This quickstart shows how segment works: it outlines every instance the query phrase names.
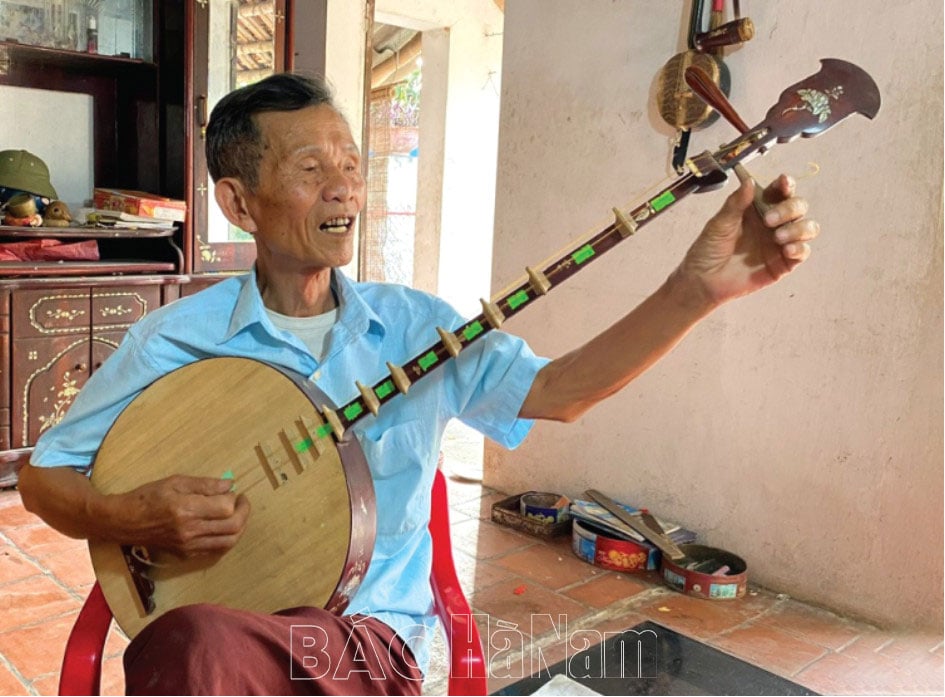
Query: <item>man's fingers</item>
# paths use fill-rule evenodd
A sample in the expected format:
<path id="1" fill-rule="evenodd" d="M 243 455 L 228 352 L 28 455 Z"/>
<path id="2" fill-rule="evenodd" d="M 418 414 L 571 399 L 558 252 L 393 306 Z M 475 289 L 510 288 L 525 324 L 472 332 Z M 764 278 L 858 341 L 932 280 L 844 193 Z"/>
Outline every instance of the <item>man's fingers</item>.
<path id="1" fill-rule="evenodd" d="M 775 204 L 785 199 L 793 197 L 796 192 L 796 179 L 785 174 L 781 174 L 764 189 L 763 194 L 763 199 L 766 203 Z"/>
<path id="2" fill-rule="evenodd" d="M 792 262 L 803 262 L 811 255 L 811 247 L 805 242 L 792 242 L 781 247 L 784 258 Z"/>
<path id="3" fill-rule="evenodd" d="M 246 502 L 245 508 L 238 506 L 233 515 L 222 518 L 208 519 L 202 522 L 200 532 L 200 536 L 214 536 L 238 534 L 244 529 L 249 512 L 248 502 Z M 244 496 L 241 500 L 246 501 Z"/>
<path id="4" fill-rule="evenodd" d="M 808 213 L 809 205 L 805 199 L 796 197 L 792 197 L 773 205 L 765 214 L 764 221 L 767 226 L 773 228 L 788 222 L 797 220 L 804 217 Z"/>
<path id="5" fill-rule="evenodd" d="M 232 548 L 243 534 L 251 508 L 249 501 L 244 495 L 236 496 L 235 505 L 231 515 L 215 519 L 209 518 L 202 520 L 198 530 L 186 543 L 183 550 L 184 556 L 189 556 L 217 552 L 224 552 Z"/>
<path id="6" fill-rule="evenodd" d="M 784 245 L 792 242 L 809 241 L 814 239 L 820 234 L 820 225 L 816 221 L 807 219 L 798 220 L 778 228 L 774 233 L 775 240 L 780 244 Z"/>
<path id="7" fill-rule="evenodd" d="M 196 477 L 181 475 L 172 478 L 174 490 L 180 493 L 185 493 L 197 494 L 207 496 L 213 496 L 227 493 L 232 489 L 233 483 L 231 479 L 216 478 L 208 477 Z"/>
<path id="8" fill-rule="evenodd" d="M 234 547 L 242 535 L 242 531 L 237 533 L 199 537 L 191 541 L 183 552 L 183 556 L 190 558 L 206 554 L 227 552 Z"/>

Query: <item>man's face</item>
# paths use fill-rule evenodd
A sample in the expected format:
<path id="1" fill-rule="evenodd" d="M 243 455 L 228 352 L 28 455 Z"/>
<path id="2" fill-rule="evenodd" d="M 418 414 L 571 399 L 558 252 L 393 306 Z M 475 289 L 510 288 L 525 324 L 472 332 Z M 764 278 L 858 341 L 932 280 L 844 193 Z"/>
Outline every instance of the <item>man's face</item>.
<path id="1" fill-rule="evenodd" d="M 360 155 L 345 121 L 333 108 L 321 105 L 288 112 L 265 112 L 255 117 L 262 135 L 263 153 L 260 163 L 256 191 L 246 191 L 247 209 L 256 226 L 252 232 L 256 240 L 258 255 L 270 270 L 293 272 L 332 268 L 347 264 L 352 258 L 355 221 L 365 202 L 365 182 L 362 176 Z"/>

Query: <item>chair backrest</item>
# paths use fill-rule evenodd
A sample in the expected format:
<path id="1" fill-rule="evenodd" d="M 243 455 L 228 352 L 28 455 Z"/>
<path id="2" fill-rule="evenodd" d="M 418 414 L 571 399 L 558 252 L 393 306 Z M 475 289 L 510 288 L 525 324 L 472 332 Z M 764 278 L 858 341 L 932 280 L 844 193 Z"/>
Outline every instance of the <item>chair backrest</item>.
<path id="1" fill-rule="evenodd" d="M 433 542 L 433 568 L 431 574 L 435 611 L 443 625 L 450 659 L 448 690 L 450 695 L 485 695 L 487 687 L 485 660 L 478 630 L 456 574 L 451 549 L 448 500 L 446 482 L 441 470 L 437 470 L 432 491 L 430 531 Z M 82 609 L 68 639 L 60 675 L 59 695 L 99 695 L 104 645 L 112 619 L 112 615 L 100 586 L 96 582 Z"/>

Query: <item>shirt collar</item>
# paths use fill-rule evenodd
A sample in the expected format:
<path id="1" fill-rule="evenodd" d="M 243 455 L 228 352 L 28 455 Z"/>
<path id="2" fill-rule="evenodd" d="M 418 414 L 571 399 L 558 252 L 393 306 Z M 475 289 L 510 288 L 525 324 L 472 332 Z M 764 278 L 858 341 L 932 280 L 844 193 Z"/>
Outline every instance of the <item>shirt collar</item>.
<path id="1" fill-rule="evenodd" d="M 333 269 L 331 284 L 339 299 L 339 315 L 336 327 L 344 327 L 352 337 L 369 333 L 382 338 L 386 332 L 386 327 L 383 321 L 363 298 L 350 280 L 337 269 Z M 241 331 L 254 324 L 259 324 L 271 334 L 277 333 L 268 317 L 258 288 L 255 264 L 250 272 L 242 277 L 242 284 L 230 320 L 227 331 L 220 343 L 225 343 Z"/>

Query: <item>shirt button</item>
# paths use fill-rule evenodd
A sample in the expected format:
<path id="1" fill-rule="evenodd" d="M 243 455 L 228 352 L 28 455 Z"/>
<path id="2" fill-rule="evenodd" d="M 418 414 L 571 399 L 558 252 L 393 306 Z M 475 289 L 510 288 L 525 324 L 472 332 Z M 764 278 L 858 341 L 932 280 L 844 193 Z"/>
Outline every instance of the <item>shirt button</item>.
<path id="1" fill-rule="evenodd" d="M 316 370 L 313 374 L 312 376 L 312 380 L 315 381 L 319 380 L 321 376 L 321 372 L 320 370 Z"/>

